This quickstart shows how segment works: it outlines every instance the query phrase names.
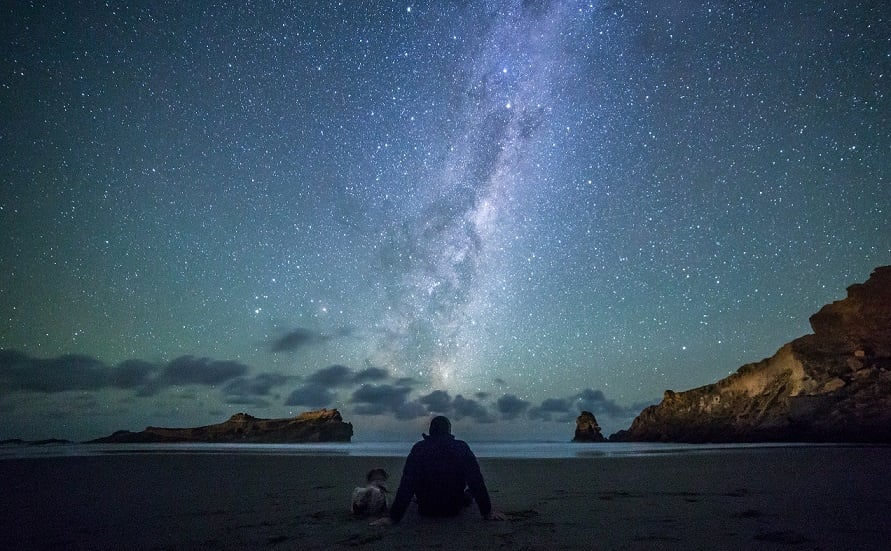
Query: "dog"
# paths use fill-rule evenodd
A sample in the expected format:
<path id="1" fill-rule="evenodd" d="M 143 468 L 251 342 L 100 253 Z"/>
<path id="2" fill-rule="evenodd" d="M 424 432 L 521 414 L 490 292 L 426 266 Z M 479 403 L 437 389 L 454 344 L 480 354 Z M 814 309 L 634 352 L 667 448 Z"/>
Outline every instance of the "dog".
<path id="1" fill-rule="evenodd" d="M 353 515 L 363 517 L 385 515 L 388 511 L 388 491 L 385 483 L 388 478 L 387 472 L 384 469 L 376 468 L 369 471 L 366 476 L 366 486 L 362 487 L 356 487 L 352 493 L 351 508 Z"/>

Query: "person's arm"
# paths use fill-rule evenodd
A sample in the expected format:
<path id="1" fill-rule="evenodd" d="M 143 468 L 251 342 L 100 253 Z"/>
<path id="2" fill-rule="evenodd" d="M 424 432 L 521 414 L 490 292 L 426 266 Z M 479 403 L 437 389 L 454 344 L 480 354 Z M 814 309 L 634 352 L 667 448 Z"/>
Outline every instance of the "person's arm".
<path id="1" fill-rule="evenodd" d="M 387 518 L 393 523 L 399 522 L 405 513 L 413 495 L 414 495 L 419 474 L 419 468 L 417 456 L 414 449 L 409 454 L 407 458 L 397 492 Z"/>
<path id="2" fill-rule="evenodd" d="M 469 447 L 465 445 L 465 450 L 463 454 L 463 458 L 465 478 L 471 492 L 479 508 L 480 513 L 484 518 L 489 519 L 493 512 L 492 506 L 487 488 L 479 467 L 478 461 Z M 502 515 L 496 511 L 496 515 Z"/>

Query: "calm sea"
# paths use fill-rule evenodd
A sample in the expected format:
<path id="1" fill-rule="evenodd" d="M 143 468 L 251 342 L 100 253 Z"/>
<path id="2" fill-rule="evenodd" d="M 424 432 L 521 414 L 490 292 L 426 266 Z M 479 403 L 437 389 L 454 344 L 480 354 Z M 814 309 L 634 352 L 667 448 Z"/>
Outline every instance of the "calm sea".
<path id="1" fill-rule="evenodd" d="M 87 444 L 0 445 L 0 459 L 131 454 L 240 454 L 318 456 L 405 457 L 414 442 L 356 442 L 350 443 L 289 444 Z M 663 443 L 611 443 L 577 444 L 562 442 L 471 442 L 470 446 L 479 458 L 566 458 L 643 456 L 673 454 L 702 454 L 770 448 L 813 447 L 832 447 L 836 444 L 685 444 Z"/>

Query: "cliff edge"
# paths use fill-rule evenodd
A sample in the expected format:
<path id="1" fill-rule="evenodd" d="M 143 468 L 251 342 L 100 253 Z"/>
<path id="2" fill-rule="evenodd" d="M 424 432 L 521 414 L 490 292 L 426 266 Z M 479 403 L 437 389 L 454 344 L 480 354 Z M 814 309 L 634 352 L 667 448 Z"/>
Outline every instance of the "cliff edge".
<path id="1" fill-rule="evenodd" d="M 612 435 L 610 441 L 737 442 L 791 441 L 808 442 L 891 442 L 891 266 L 878 267 L 866 282 L 848 287 L 846 298 L 825 306 L 809 319 L 814 333 L 796 339 L 780 348 L 771 358 L 743 366 L 735 373 L 715 383 L 683 392 L 666 391 L 662 403 L 642 410 L 629 429 Z"/>

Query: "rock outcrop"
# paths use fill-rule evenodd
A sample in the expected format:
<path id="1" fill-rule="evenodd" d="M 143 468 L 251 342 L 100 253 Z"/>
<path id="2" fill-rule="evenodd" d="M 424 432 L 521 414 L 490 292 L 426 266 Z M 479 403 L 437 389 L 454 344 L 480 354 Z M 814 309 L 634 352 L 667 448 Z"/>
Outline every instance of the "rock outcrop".
<path id="1" fill-rule="evenodd" d="M 603 442 L 607 440 L 604 437 L 593 413 L 583 410 L 576 420 L 576 428 L 573 442 Z"/>
<path id="2" fill-rule="evenodd" d="M 322 409 L 317 411 L 306 412 L 292 418 L 274 419 L 264 419 L 256 418 L 245 413 L 236 414 L 226 421 L 219 424 L 192 428 L 172 428 L 148 427 L 140 432 L 118 431 L 109 436 L 90 441 L 89 443 L 179 443 L 192 442 L 215 443 L 296 443 L 319 442 L 350 442 L 353 432 L 352 424 L 343 422 L 341 415 L 337 409 Z"/>
<path id="3" fill-rule="evenodd" d="M 809 319 L 814 333 L 796 339 L 780 348 L 773 357 L 741 367 L 736 373 L 716 383 L 684 392 L 666 391 L 662 402 L 641 412 L 627 431 L 620 431 L 609 438 L 613 441 L 735 442 L 777 441 L 842 442 L 891 442 L 891 266 L 876 268 L 866 283 L 849 286 L 846 298 L 825 306 Z"/>

